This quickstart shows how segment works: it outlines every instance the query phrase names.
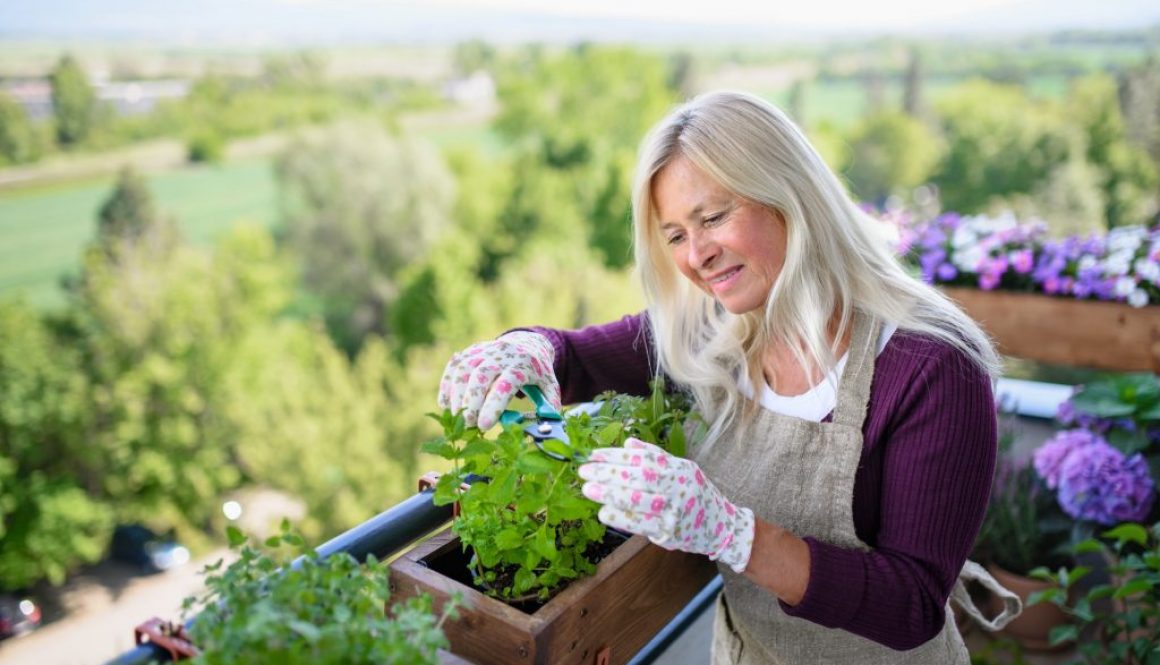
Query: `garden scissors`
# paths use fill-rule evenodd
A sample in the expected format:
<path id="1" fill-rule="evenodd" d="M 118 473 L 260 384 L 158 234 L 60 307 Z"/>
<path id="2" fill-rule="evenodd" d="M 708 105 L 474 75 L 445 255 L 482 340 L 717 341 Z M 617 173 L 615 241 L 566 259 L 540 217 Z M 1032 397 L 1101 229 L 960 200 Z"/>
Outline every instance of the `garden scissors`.
<path id="1" fill-rule="evenodd" d="M 564 418 L 545 398 L 539 387 L 533 384 L 521 385 L 521 390 L 535 406 L 535 411 L 526 414 L 511 410 L 504 410 L 500 415 L 500 423 L 505 426 L 514 424 L 525 423 L 524 432 L 530 436 L 538 449 L 544 454 L 551 458 L 562 461 L 586 461 L 584 456 L 574 451 L 564 427 Z"/>

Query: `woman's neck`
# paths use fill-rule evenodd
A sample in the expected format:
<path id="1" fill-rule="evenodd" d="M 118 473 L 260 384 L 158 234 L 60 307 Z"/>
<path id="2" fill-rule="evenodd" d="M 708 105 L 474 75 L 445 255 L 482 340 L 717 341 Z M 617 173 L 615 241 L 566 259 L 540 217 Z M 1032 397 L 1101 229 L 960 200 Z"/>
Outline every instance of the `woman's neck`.
<path id="1" fill-rule="evenodd" d="M 775 393 L 785 396 L 793 396 L 803 394 L 818 384 L 822 379 L 824 374 L 820 368 L 814 367 L 807 373 L 798 361 L 791 348 L 783 344 L 770 344 L 762 355 L 762 371 L 766 382 Z M 835 350 L 835 358 L 840 358 L 849 347 L 853 327 L 848 325 Z M 830 320 L 827 329 L 826 344 L 833 347 L 837 334 L 839 317 L 835 314 Z"/>

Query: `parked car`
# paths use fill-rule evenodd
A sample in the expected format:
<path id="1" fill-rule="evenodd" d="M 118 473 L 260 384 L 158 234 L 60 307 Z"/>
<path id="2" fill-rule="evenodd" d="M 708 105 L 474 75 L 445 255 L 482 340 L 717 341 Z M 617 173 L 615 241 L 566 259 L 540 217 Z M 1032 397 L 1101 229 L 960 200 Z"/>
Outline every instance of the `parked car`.
<path id="1" fill-rule="evenodd" d="M 138 524 L 118 525 L 114 530 L 111 549 L 111 558 L 139 567 L 146 572 L 163 572 L 186 564 L 190 559 L 190 551 L 173 537 L 159 535 L 143 525 Z"/>
<path id="2" fill-rule="evenodd" d="M 7 594 L 0 594 L 0 640 L 30 632 L 41 624 L 41 611 L 34 601 L 26 597 Z"/>

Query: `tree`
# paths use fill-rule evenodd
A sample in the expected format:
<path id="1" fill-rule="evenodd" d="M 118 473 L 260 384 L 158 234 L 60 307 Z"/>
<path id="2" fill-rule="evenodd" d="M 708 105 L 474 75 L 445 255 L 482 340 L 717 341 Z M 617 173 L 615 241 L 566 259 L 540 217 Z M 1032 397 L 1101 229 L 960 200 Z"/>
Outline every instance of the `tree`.
<path id="1" fill-rule="evenodd" d="M 1157 184 L 1159 180 L 1156 164 L 1151 161 L 1143 144 L 1130 140 L 1125 122 L 1118 103 L 1116 82 L 1108 75 L 1093 75 L 1076 81 L 1070 89 L 1067 102 L 1070 118 L 1080 128 L 1086 141 L 1086 161 L 1094 168 L 1103 204 L 1097 216 L 1110 228 L 1118 226 L 1144 223 L 1157 209 Z"/>
<path id="2" fill-rule="evenodd" d="M 1080 146 L 1077 130 L 1066 125 L 1052 106 L 1034 102 L 1018 87 L 975 80 L 960 85 L 940 98 L 935 110 L 947 144 L 947 151 L 933 178 L 939 187 L 945 208 L 966 214 L 980 212 L 994 199 L 1030 193 L 1040 184 Z"/>
<path id="3" fill-rule="evenodd" d="M 1120 108 L 1125 122 L 1127 135 L 1133 144 L 1142 146 L 1149 154 L 1157 168 L 1160 168 L 1160 59 L 1153 55 L 1144 63 L 1123 73 L 1120 77 L 1118 87 Z"/>
<path id="4" fill-rule="evenodd" d="M 82 142 L 89 136 L 96 113 L 96 98 L 87 76 L 73 56 L 65 55 L 58 63 L 50 75 L 54 116 L 58 143 L 64 146 L 71 146 Z"/>
<path id="5" fill-rule="evenodd" d="M 928 181 L 941 155 L 942 147 L 938 138 L 919 120 L 897 111 L 886 111 L 865 118 L 852 132 L 850 138 L 851 159 L 845 173 L 855 194 L 864 200 L 877 202 L 894 193 L 904 193 Z"/>
<path id="6" fill-rule="evenodd" d="M 807 125 L 806 109 L 807 105 L 806 98 L 807 94 L 805 81 L 799 78 L 794 81 L 790 89 L 787 104 L 787 111 L 790 116 L 798 125 L 804 129 Z"/>
<path id="7" fill-rule="evenodd" d="M 386 311 L 399 292 L 398 272 L 421 256 L 450 224 L 450 211 L 455 199 L 453 179 L 437 153 L 426 144 L 388 134 L 381 126 L 368 123 L 346 123 L 296 141 L 277 159 L 276 168 L 289 245 L 301 259 L 306 287 L 325 299 L 326 316 L 333 334 L 348 351 L 356 348 L 363 337 L 372 332 L 385 333 Z"/>
<path id="8" fill-rule="evenodd" d="M 0 92 L 0 164 L 20 164 L 35 161 L 40 155 L 41 148 L 37 131 L 30 120 L 24 108 L 8 94 Z"/>
<path id="9" fill-rule="evenodd" d="M 46 319 L 29 306 L 20 302 L 0 303 L 0 590 L 23 589 L 43 579 L 58 585 L 76 565 L 97 561 L 104 553 L 112 527 L 112 513 L 108 506 L 85 491 L 100 478 L 100 455 L 95 452 L 84 435 L 88 422 L 85 396 L 87 385 L 76 350 L 60 340 Z"/>
<path id="10" fill-rule="evenodd" d="M 909 52 L 908 66 L 905 76 L 903 98 L 903 108 L 906 114 L 917 119 L 923 119 L 926 111 L 923 93 L 923 71 L 921 54 L 917 47 L 912 47 Z"/>
<path id="11" fill-rule="evenodd" d="M 175 231 L 172 226 L 158 211 L 144 178 L 133 168 L 127 167 L 121 171 L 113 192 L 102 204 L 98 212 L 97 239 L 101 245 L 108 247 L 121 243 L 139 243 L 152 234 L 168 231 Z"/>
<path id="12" fill-rule="evenodd" d="M 499 96 L 504 108 L 494 123 L 498 131 L 516 147 L 516 182 L 505 218 L 525 232 L 515 237 L 524 242 L 541 227 L 534 220 L 549 221 L 558 229 L 560 219 L 574 220 L 585 232 L 589 246 L 597 250 L 608 268 L 624 268 L 629 262 L 627 243 L 630 216 L 629 171 L 641 137 L 677 100 L 663 59 L 624 48 L 588 45 L 554 56 L 544 56 L 510 69 L 499 80 Z M 487 250 L 501 262 L 511 253 L 494 245 Z M 542 186 L 553 192 L 551 197 L 534 190 Z M 529 204 L 538 199 L 543 206 Z"/>

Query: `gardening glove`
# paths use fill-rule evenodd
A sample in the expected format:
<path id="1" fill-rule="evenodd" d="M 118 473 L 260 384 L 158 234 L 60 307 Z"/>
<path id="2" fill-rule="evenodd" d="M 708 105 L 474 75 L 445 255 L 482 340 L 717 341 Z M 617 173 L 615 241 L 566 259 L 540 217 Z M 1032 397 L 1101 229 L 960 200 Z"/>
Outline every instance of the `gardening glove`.
<path id="1" fill-rule="evenodd" d="M 755 524 L 751 509 L 734 507 L 704 475 L 696 463 L 670 454 L 655 445 L 629 437 L 623 448 L 598 448 L 589 455 L 589 462 L 579 467 L 578 473 L 585 481 L 581 491 L 587 498 L 603 504 L 598 513 L 599 520 L 610 527 L 646 536 L 658 546 L 706 555 L 712 560 L 720 560 L 740 574 L 747 566 L 753 545 Z"/>
<path id="2" fill-rule="evenodd" d="M 488 430 L 494 425 L 514 394 L 524 384 L 536 384 L 547 400 L 558 412 L 561 408 L 560 388 L 553 371 L 554 349 L 550 341 L 542 335 L 527 331 L 514 331 L 503 335 L 497 339 L 475 344 L 452 356 L 445 368 L 440 384 L 438 403 L 440 407 L 462 412 L 468 426 L 478 425 L 479 429 Z"/>

